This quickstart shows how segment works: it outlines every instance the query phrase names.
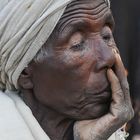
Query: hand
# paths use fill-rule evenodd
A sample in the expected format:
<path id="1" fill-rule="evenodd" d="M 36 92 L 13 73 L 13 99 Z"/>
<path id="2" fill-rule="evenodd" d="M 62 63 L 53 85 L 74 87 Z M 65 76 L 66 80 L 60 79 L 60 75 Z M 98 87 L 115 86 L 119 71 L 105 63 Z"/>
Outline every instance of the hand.
<path id="1" fill-rule="evenodd" d="M 117 130 L 121 127 L 127 122 L 134 116 L 134 112 L 132 107 L 131 102 L 129 91 L 129 86 L 127 81 L 127 77 L 125 73 L 125 69 L 118 53 L 116 56 L 115 73 L 114 73 L 112 69 L 108 69 L 107 72 L 107 76 L 109 81 L 111 85 L 112 95 L 112 101 L 110 107 L 110 111 L 105 115 L 100 118 L 94 120 L 80 121 L 75 123 L 74 128 L 74 140 L 106 140 Z"/>

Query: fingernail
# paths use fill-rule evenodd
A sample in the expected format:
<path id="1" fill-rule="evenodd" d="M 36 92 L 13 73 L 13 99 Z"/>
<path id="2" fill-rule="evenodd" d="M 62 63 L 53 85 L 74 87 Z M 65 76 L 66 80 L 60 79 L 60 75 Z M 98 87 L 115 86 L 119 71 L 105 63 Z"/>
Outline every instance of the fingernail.
<path id="1" fill-rule="evenodd" d="M 107 72 L 111 72 L 112 73 L 113 72 L 111 68 L 110 67 L 107 71 Z"/>

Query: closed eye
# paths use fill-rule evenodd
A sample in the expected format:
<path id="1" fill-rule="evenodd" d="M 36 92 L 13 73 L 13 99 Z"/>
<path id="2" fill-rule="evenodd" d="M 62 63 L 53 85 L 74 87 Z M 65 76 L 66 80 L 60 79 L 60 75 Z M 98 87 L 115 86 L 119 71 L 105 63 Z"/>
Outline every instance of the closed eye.
<path id="1" fill-rule="evenodd" d="M 70 49 L 72 49 L 74 51 L 80 51 L 84 49 L 84 41 L 83 41 L 80 43 L 72 45 Z"/>
<path id="2" fill-rule="evenodd" d="M 106 42 L 110 41 L 111 37 L 111 35 L 109 34 L 105 35 L 103 35 L 103 38 Z"/>

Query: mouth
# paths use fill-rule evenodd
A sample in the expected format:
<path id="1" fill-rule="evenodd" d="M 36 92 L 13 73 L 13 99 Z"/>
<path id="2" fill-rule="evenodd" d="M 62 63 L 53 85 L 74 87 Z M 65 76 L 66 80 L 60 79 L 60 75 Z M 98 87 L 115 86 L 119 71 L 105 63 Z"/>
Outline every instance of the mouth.
<path id="1" fill-rule="evenodd" d="M 75 106 L 73 107 L 77 109 L 76 110 L 74 114 L 75 115 L 70 115 L 77 120 L 81 120 L 94 119 L 98 118 L 106 114 L 109 110 L 110 105 L 111 101 L 111 89 L 108 83 L 106 87 L 105 85 L 105 88 L 103 88 L 99 91 L 98 92 L 94 92 L 90 90 L 89 92 L 89 90 L 84 92 L 84 96 L 81 97 L 83 97 L 81 101 L 80 99 L 77 105 L 76 103 L 76 108 Z M 71 112 L 70 114 L 72 114 Z"/>
<path id="2" fill-rule="evenodd" d="M 110 105 L 111 101 L 111 90 L 109 86 L 105 86 L 107 87 L 105 88 L 99 92 L 85 92 L 85 97 L 84 95 L 85 99 L 83 103 L 82 104 L 82 108 L 80 105 L 81 109 L 77 111 L 80 112 L 77 114 L 80 114 L 78 119 L 82 120 L 89 119 L 95 119 L 100 117 L 106 114 L 109 110 Z"/>
<path id="3" fill-rule="evenodd" d="M 85 95 L 86 95 L 87 98 L 92 98 L 89 100 L 92 100 L 93 99 L 95 103 L 95 100 L 97 104 L 99 104 L 103 103 L 101 104 L 110 103 L 111 99 L 111 89 L 109 85 L 104 88 L 104 89 L 97 92 L 86 91 Z"/>

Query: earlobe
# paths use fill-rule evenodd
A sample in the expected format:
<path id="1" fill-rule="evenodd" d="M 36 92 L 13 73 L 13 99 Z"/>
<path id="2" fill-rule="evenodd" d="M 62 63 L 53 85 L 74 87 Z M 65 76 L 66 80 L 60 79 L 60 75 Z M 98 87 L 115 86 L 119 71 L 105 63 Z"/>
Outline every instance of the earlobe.
<path id="1" fill-rule="evenodd" d="M 18 84 L 20 88 L 28 90 L 26 89 L 32 89 L 33 88 L 33 84 L 31 79 L 33 79 L 31 77 L 32 73 L 31 75 L 32 72 L 30 68 L 28 66 L 27 69 L 26 67 L 20 75 L 19 79 L 18 80 Z"/>

